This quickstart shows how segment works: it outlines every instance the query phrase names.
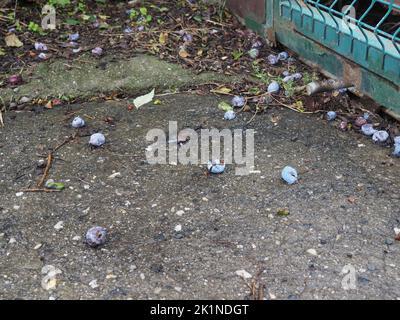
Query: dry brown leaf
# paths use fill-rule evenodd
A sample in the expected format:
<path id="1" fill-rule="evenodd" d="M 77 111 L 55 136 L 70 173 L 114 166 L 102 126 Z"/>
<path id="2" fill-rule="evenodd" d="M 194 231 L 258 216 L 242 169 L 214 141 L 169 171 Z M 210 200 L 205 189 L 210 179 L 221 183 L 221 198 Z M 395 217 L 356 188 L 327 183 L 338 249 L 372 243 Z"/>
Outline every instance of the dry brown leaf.
<path id="1" fill-rule="evenodd" d="M 189 57 L 189 53 L 184 49 L 180 49 L 179 54 L 179 55 L 181 58 L 185 58 Z"/>
<path id="2" fill-rule="evenodd" d="M 357 198 L 353 196 L 349 196 L 351 197 L 347 197 L 349 198 L 347 199 L 349 203 L 355 204 L 354 203 L 356 202 Z"/>
<path id="3" fill-rule="evenodd" d="M 23 46 L 23 44 L 18 38 L 15 34 L 11 34 L 5 37 L 5 42 L 8 47 L 19 47 Z"/>
<path id="4" fill-rule="evenodd" d="M 168 37 L 168 33 L 164 32 L 160 33 L 159 39 L 159 43 L 162 45 L 165 45 L 167 43 Z"/>

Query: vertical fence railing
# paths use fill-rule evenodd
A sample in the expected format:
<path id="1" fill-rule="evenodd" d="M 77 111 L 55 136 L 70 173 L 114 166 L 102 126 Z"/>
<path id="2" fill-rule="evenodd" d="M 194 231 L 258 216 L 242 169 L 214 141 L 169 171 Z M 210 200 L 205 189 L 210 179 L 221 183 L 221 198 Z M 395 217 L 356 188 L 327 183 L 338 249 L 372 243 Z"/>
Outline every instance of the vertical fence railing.
<path id="1" fill-rule="evenodd" d="M 282 17 L 282 6 L 285 6 L 290 12 L 289 20 L 294 21 L 295 13 L 300 16 L 300 29 L 306 29 L 305 22 L 307 20 L 307 27 L 312 29 L 308 31 L 317 36 L 318 31 L 318 39 L 315 41 L 325 42 L 329 46 L 343 54 L 346 43 L 342 45 L 345 36 L 349 38 L 349 48 L 355 62 L 365 61 L 364 66 L 373 65 L 375 72 L 383 72 L 385 75 L 385 68 L 389 68 L 391 73 L 396 69 L 397 79 L 392 79 L 396 82 L 400 82 L 400 15 L 395 14 L 400 12 L 400 5 L 398 0 L 370 0 L 370 3 L 363 0 L 355 0 L 349 1 L 350 4 L 342 8 L 338 5 L 342 2 L 338 0 L 325 1 L 327 0 L 280 0 L 280 11 Z M 388 24 L 389 18 L 393 21 L 397 21 L 391 30 L 384 26 Z M 363 44 L 362 51 L 359 45 L 360 41 Z M 318 22 L 318 30 L 315 29 Z M 377 55 L 376 51 L 381 52 Z"/>

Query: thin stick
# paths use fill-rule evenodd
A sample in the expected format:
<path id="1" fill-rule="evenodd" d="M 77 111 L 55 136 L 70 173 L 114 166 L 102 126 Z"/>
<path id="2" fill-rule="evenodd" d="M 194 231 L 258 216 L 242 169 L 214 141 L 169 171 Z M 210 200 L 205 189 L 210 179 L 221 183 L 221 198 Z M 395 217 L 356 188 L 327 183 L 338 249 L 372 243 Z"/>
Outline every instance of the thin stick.
<path id="1" fill-rule="evenodd" d="M 62 147 L 74 139 L 75 139 L 76 135 L 76 132 L 75 134 L 69 137 L 63 142 L 54 148 L 54 150 L 50 151 L 47 156 L 47 163 L 43 174 L 40 180 L 37 185 L 38 188 L 41 188 L 43 186 L 44 182 L 47 177 L 53 161 L 54 157 L 54 153 Z"/>
<path id="2" fill-rule="evenodd" d="M 60 192 L 61 190 L 52 189 L 38 188 L 34 188 L 32 189 L 22 189 L 21 192 Z"/>
<path id="3" fill-rule="evenodd" d="M 304 114 L 314 114 L 323 112 L 327 112 L 323 110 L 311 111 L 305 111 L 303 112 L 296 109 L 290 106 L 283 103 L 277 99 L 272 95 L 271 96 L 279 105 L 287 108 L 293 111 Z"/>
<path id="4" fill-rule="evenodd" d="M 45 178 L 46 179 L 51 166 L 53 158 L 53 156 L 52 152 L 49 152 L 47 158 L 47 162 L 46 167 L 43 174 L 41 179 L 40 180 L 37 185 L 39 188 L 43 186 L 44 182 Z"/>
<path id="5" fill-rule="evenodd" d="M 247 125 L 251 123 L 254 119 L 258 113 L 257 109 L 256 111 L 252 117 L 246 124 Z"/>
<path id="6" fill-rule="evenodd" d="M 4 124 L 2 112 L 0 109 L 0 123 L 3 128 L 4 126 Z"/>
<path id="7" fill-rule="evenodd" d="M 57 146 L 52 152 L 53 153 L 54 153 L 62 147 L 68 143 L 76 138 L 77 134 L 76 132 L 75 134 L 74 134 L 66 139 L 66 140 Z"/>

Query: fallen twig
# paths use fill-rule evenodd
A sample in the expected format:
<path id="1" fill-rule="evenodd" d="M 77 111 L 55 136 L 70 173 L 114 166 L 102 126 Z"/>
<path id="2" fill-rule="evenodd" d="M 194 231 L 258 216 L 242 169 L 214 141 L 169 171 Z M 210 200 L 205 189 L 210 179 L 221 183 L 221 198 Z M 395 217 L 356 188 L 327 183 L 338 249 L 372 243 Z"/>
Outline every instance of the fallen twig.
<path id="1" fill-rule="evenodd" d="M 327 112 L 323 110 L 309 111 L 302 111 L 298 110 L 295 108 L 283 103 L 277 99 L 272 95 L 271 96 L 279 105 L 289 109 L 296 112 L 306 114 L 314 114 L 323 112 Z"/>
<path id="2" fill-rule="evenodd" d="M 44 182 L 46 179 L 50 170 L 54 157 L 54 153 L 60 149 L 63 146 L 76 138 L 76 132 L 75 134 L 69 137 L 64 141 L 53 149 L 53 150 L 48 153 L 47 158 L 47 163 L 43 174 L 37 185 L 37 188 L 38 186 L 39 190 L 43 190 L 40 188 L 43 186 Z"/>
<path id="3" fill-rule="evenodd" d="M 3 119 L 2 110 L 0 110 L 0 123 L 2 127 L 4 127 L 4 123 Z"/>
<path id="4" fill-rule="evenodd" d="M 252 117 L 246 124 L 247 125 L 251 123 L 254 119 L 258 113 L 258 110 L 256 110 Z"/>
<path id="5" fill-rule="evenodd" d="M 59 192 L 63 190 L 60 190 L 54 189 L 38 188 L 35 188 L 31 189 L 22 189 L 21 192 Z"/>
<path id="6" fill-rule="evenodd" d="M 50 169 L 53 159 L 53 153 L 51 152 L 49 152 L 47 156 L 47 163 L 43 174 L 41 179 L 40 180 L 37 185 L 39 188 L 43 186 L 44 182 L 48 175 L 48 173 Z"/>
<path id="7" fill-rule="evenodd" d="M 52 152 L 53 153 L 60 149 L 63 146 L 76 138 L 77 134 L 76 132 L 75 134 L 72 134 L 74 135 L 68 137 L 66 140 L 57 146 L 56 147 Z"/>

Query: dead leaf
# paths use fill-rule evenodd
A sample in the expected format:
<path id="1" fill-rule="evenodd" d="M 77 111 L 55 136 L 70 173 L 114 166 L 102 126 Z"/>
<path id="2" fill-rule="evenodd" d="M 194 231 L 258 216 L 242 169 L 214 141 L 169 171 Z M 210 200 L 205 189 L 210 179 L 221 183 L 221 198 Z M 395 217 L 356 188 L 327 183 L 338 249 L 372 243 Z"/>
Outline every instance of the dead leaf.
<path id="1" fill-rule="evenodd" d="M 135 98 L 133 102 L 136 108 L 138 109 L 142 106 L 152 101 L 154 97 L 155 93 L 155 89 L 154 88 L 151 92 L 145 95 Z"/>
<path id="2" fill-rule="evenodd" d="M 11 34 L 5 37 L 5 39 L 6 45 L 9 47 L 22 47 L 23 45 L 23 44 L 18 38 L 15 34 Z"/>
<path id="3" fill-rule="evenodd" d="M 189 57 L 189 53 L 183 48 L 181 48 L 179 52 L 179 56 L 182 58 L 186 58 Z"/>
<path id="4" fill-rule="evenodd" d="M 354 204 L 356 202 L 357 198 L 353 196 L 351 196 L 347 198 L 348 202 Z"/>
<path id="5" fill-rule="evenodd" d="M 230 88 L 224 87 L 221 87 L 211 90 L 212 93 L 223 94 L 227 95 L 228 94 L 232 91 Z"/>
<path id="6" fill-rule="evenodd" d="M 47 102 L 45 106 L 46 109 L 52 109 L 53 108 L 53 104 L 51 100 Z"/>
<path id="7" fill-rule="evenodd" d="M 288 209 L 280 209 L 277 211 L 277 215 L 280 216 L 288 216 L 290 213 Z"/>
<path id="8" fill-rule="evenodd" d="M 159 39 L 159 43 L 162 45 L 165 45 L 167 43 L 168 37 L 168 33 L 164 32 L 160 33 Z"/>

